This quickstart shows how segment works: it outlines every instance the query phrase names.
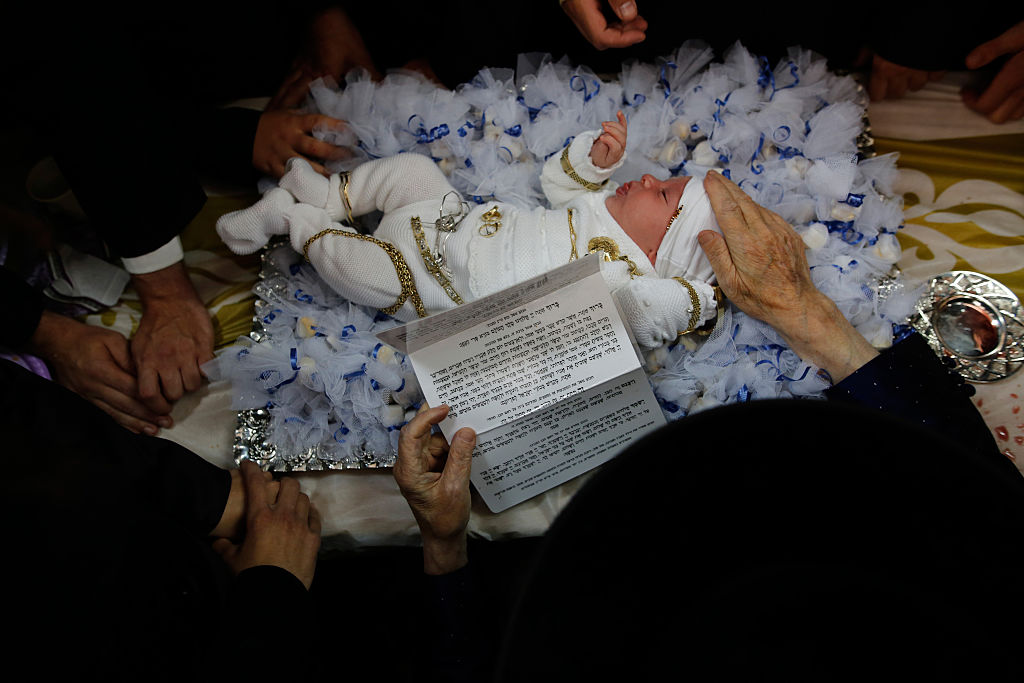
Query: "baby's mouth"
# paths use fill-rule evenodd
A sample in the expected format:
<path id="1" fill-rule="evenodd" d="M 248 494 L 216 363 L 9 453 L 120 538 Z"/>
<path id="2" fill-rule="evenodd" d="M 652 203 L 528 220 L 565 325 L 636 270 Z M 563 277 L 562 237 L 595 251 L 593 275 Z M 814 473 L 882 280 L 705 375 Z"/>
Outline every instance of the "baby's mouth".
<path id="1" fill-rule="evenodd" d="M 620 186 L 616 191 L 616 195 L 623 196 L 627 195 L 632 184 L 632 181 L 629 181 Z"/>

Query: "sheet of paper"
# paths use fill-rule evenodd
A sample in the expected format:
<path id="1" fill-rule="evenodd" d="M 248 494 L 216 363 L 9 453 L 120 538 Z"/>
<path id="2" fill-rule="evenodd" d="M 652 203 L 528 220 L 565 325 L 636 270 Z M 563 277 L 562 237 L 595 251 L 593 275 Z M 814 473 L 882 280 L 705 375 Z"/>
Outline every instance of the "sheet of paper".
<path id="1" fill-rule="evenodd" d="M 515 305 L 506 312 L 455 333 L 438 342 L 409 354 L 428 405 L 448 404 L 452 410 L 440 426 L 448 439 L 461 427 L 470 427 L 480 434 L 640 367 L 640 362 L 601 274 L 597 272 L 548 294 Z"/>
<path id="2" fill-rule="evenodd" d="M 664 424 L 665 419 L 643 370 L 638 368 L 627 375 L 600 385 L 541 411 L 481 435 L 474 453 L 471 480 L 492 513 L 504 510 L 584 473 L 609 460 L 640 436 Z"/>
<path id="3" fill-rule="evenodd" d="M 610 459 L 642 434 L 666 422 L 644 371 L 631 332 L 626 328 L 600 271 L 599 255 L 592 255 L 477 301 L 379 334 L 378 339 L 408 353 L 428 405 L 450 405 L 449 415 L 439 426 L 449 441 L 457 430 L 469 426 L 479 435 L 472 468 L 472 481 L 492 512 L 504 510 L 575 477 Z"/>

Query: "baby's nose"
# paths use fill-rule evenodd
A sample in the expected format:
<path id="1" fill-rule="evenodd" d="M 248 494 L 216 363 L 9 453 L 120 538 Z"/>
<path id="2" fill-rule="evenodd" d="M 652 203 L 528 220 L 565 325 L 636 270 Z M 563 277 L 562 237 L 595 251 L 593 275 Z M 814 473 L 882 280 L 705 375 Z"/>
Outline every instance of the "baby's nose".
<path id="1" fill-rule="evenodd" d="M 641 179 L 641 181 L 645 187 L 649 187 L 652 183 L 656 182 L 656 178 L 655 178 L 650 174 L 644 174 Z"/>

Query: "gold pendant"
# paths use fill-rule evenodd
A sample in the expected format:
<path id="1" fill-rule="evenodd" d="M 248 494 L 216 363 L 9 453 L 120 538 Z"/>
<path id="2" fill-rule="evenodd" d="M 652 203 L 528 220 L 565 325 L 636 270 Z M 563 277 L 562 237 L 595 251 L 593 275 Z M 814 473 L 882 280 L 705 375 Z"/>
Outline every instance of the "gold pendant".
<path id="1" fill-rule="evenodd" d="M 623 261 L 628 264 L 630 279 L 642 275 L 634 261 L 624 254 L 620 254 L 618 245 L 613 239 L 603 236 L 599 236 L 593 238 L 588 241 L 588 254 L 592 254 L 598 252 L 602 252 L 604 260 L 609 262 L 617 260 Z"/>
<path id="2" fill-rule="evenodd" d="M 495 206 L 482 214 L 481 218 L 484 223 L 478 229 L 478 233 L 483 237 L 491 237 L 500 229 L 502 216 L 499 208 Z"/>
<path id="3" fill-rule="evenodd" d="M 588 254 L 592 254 L 599 251 L 604 253 L 603 259 L 610 262 L 618 259 L 619 255 L 619 248 L 616 242 L 610 238 L 601 236 L 592 238 L 588 243 Z"/>

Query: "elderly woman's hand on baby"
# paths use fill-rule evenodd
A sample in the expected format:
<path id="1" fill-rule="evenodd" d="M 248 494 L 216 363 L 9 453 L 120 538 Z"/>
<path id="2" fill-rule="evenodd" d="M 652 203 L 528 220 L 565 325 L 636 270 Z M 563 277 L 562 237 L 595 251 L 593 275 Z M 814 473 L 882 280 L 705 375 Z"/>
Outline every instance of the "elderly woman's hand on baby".
<path id="1" fill-rule="evenodd" d="M 613 167 L 623 157 L 626 147 L 628 123 L 624 115 L 620 110 L 617 114 L 617 121 L 607 121 L 602 123 L 603 132 L 598 136 L 591 148 L 590 155 L 592 161 L 596 167 L 605 169 Z"/>
<path id="2" fill-rule="evenodd" d="M 708 257 L 723 293 L 742 311 L 771 325 L 801 358 L 827 371 L 838 382 L 878 354 L 843 316 L 836 305 L 816 288 L 811 279 L 802 239 L 790 225 L 776 213 L 758 205 L 739 187 L 719 174 L 707 173 L 704 183 L 722 235 L 706 229 L 698 235 L 698 240 Z"/>

